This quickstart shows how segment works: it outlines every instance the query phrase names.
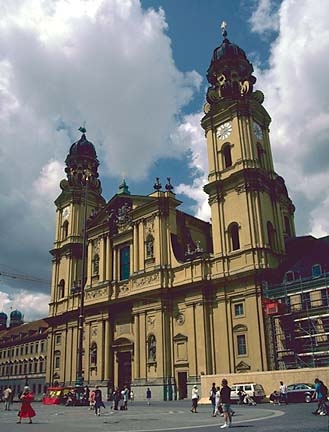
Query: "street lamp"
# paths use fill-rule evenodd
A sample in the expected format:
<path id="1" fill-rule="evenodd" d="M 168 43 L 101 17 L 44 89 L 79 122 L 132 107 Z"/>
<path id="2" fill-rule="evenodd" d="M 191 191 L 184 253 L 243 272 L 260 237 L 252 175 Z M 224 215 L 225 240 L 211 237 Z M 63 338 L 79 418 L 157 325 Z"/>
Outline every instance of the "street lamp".
<path id="1" fill-rule="evenodd" d="M 81 179 L 81 186 L 84 187 L 84 202 L 83 233 L 82 258 L 81 281 L 78 282 L 78 286 L 80 295 L 80 299 L 78 319 L 78 352 L 77 367 L 77 371 L 76 386 L 82 386 L 84 381 L 83 372 L 83 337 L 84 315 L 84 299 L 86 279 L 86 269 L 87 249 L 86 251 L 87 243 L 87 208 L 88 186 L 91 176 L 91 172 L 87 169 L 83 171 Z"/>

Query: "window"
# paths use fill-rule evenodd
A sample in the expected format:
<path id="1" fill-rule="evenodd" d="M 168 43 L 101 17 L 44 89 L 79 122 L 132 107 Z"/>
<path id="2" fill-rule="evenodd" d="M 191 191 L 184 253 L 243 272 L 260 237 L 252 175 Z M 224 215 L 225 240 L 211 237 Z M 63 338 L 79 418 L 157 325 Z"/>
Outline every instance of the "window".
<path id="1" fill-rule="evenodd" d="M 54 363 L 54 367 L 55 369 L 59 369 L 60 367 L 60 353 L 61 352 L 57 351 L 55 353 Z"/>
<path id="2" fill-rule="evenodd" d="M 43 352 L 44 352 L 44 342 L 41 342 L 40 351 Z"/>
<path id="3" fill-rule="evenodd" d="M 285 232 L 288 237 L 291 237 L 291 233 L 290 222 L 288 216 L 284 216 L 284 222 Z"/>
<path id="4" fill-rule="evenodd" d="M 275 231 L 271 222 L 270 223 L 268 220 L 267 225 L 268 243 L 271 249 L 274 249 L 275 247 Z"/>
<path id="5" fill-rule="evenodd" d="M 322 305 L 325 306 L 329 306 L 329 288 L 326 288 L 321 290 L 321 295 Z"/>
<path id="6" fill-rule="evenodd" d="M 244 304 L 242 303 L 238 303 L 234 305 L 234 314 L 236 317 L 239 316 L 243 316 L 244 314 Z"/>
<path id="7" fill-rule="evenodd" d="M 68 234 L 68 230 L 69 224 L 67 220 L 63 223 L 63 228 L 62 226 L 63 231 L 61 232 L 63 232 L 63 236 L 62 238 L 63 240 L 67 238 Z"/>
<path id="8" fill-rule="evenodd" d="M 245 335 L 237 335 L 237 349 L 238 355 L 245 355 L 247 354 L 246 343 L 246 339 Z"/>
<path id="9" fill-rule="evenodd" d="M 315 278 L 320 277 L 322 274 L 322 269 L 320 264 L 316 264 L 312 266 L 312 277 Z"/>
<path id="10" fill-rule="evenodd" d="M 61 280 L 58 285 L 58 298 L 63 298 L 65 294 L 65 283 L 64 279 L 61 279 Z"/>
<path id="11" fill-rule="evenodd" d="M 31 342 L 30 347 L 30 354 L 33 354 L 33 350 L 34 346 Z"/>
<path id="12" fill-rule="evenodd" d="M 61 342 L 61 334 L 56 334 L 55 338 L 55 342 L 56 344 L 60 344 Z"/>
<path id="13" fill-rule="evenodd" d="M 39 345 L 38 341 L 37 343 L 36 341 L 35 348 L 35 352 L 38 353 Z"/>
<path id="14" fill-rule="evenodd" d="M 264 151 L 261 145 L 259 144 L 261 143 L 257 143 L 257 155 L 259 162 L 260 166 L 262 167 L 264 166 L 263 161 L 263 155 Z"/>
<path id="15" fill-rule="evenodd" d="M 129 279 L 130 275 L 130 248 L 131 247 L 127 246 L 120 249 L 120 280 L 124 280 Z"/>
<path id="16" fill-rule="evenodd" d="M 229 233 L 231 244 L 231 250 L 236 250 L 240 249 L 239 232 L 239 227 L 237 223 L 232 223 L 229 228 Z"/>
<path id="17" fill-rule="evenodd" d="M 99 265 L 100 259 L 98 254 L 95 254 L 93 261 L 93 273 L 94 275 L 98 275 L 99 273 Z"/>
<path id="18" fill-rule="evenodd" d="M 308 309 L 312 306 L 311 305 L 310 293 L 308 292 L 301 294 L 301 298 L 302 308 L 304 309 Z"/>
<path id="19" fill-rule="evenodd" d="M 223 146 L 223 150 L 224 168 L 227 168 L 232 166 L 232 160 L 231 151 L 231 147 L 229 143 L 227 143 Z"/>
<path id="20" fill-rule="evenodd" d="M 28 345 L 25 345 L 25 355 L 29 354 L 28 353 Z"/>

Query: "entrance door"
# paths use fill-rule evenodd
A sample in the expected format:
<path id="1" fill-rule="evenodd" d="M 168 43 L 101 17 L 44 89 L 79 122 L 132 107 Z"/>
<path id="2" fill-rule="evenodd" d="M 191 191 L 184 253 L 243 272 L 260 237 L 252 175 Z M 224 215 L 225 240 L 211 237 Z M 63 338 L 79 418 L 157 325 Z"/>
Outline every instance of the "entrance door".
<path id="1" fill-rule="evenodd" d="M 188 397 L 187 392 L 187 372 L 178 372 L 178 385 L 179 399 L 184 399 Z"/>
<path id="2" fill-rule="evenodd" d="M 131 381 L 131 353 L 130 351 L 127 351 L 123 352 L 118 352 L 118 385 L 120 389 L 124 387 L 126 385 L 130 387 Z"/>

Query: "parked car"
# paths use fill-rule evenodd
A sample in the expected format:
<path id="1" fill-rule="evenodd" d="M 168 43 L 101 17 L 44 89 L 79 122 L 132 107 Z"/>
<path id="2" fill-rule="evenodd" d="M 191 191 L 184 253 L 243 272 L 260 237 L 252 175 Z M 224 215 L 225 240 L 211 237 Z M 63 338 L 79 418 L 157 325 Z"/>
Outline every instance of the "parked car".
<path id="1" fill-rule="evenodd" d="M 265 392 L 263 387 L 261 384 L 251 383 L 235 383 L 232 385 L 230 385 L 231 391 L 231 398 L 232 402 L 236 402 L 240 399 L 238 393 L 240 388 L 257 403 L 259 403 L 265 396 Z"/>
<path id="2" fill-rule="evenodd" d="M 306 383 L 297 383 L 295 384 L 291 384 L 287 386 L 288 396 L 288 402 L 304 402 L 308 403 L 312 401 L 313 396 L 315 392 L 315 388 L 314 384 Z"/>

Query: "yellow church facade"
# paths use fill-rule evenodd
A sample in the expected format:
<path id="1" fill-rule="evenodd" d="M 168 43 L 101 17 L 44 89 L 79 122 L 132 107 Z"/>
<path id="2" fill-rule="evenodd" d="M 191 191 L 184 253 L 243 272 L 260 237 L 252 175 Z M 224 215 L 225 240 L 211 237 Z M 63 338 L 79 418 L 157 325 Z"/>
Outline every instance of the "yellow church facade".
<path id="1" fill-rule="evenodd" d="M 201 125 L 205 132 L 205 149 L 209 164 L 208 181 L 204 188 L 208 195 L 211 212 L 211 223 L 205 222 L 179 210 L 180 202 L 176 197 L 169 178 L 163 187 L 157 178 L 152 194 L 145 196 L 131 194 L 125 181 L 120 185 L 118 193 L 108 202 L 103 197 L 98 172 L 98 161 L 94 145 L 87 140 L 84 128 L 81 138 L 71 146 L 66 162 L 66 179 L 61 181 L 61 192 L 55 202 L 57 215 L 54 246 L 51 252 L 53 261 L 47 353 L 46 382 L 72 384 L 79 380 L 85 384 L 102 384 L 112 388 L 127 385 L 133 389 L 136 396 L 145 396 L 146 387 L 152 387 L 154 396 L 165 400 L 188 397 L 189 388 L 200 381 L 201 375 L 226 374 L 248 371 L 267 371 L 273 367 L 269 356 L 271 340 L 266 332 L 262 298 L 262 284 L 280 264 L 285 254 L 285 239 L 295 236 L 294 209 L 283 179 L 274 172 L 269 135 L 270 116 L 263 106 L 264 94 L 254 90 L 253 68 L 242 49 L 230 42 L 224 28 L 222 44 L 214 50 L 207 76 L 209 87 Z"/>

